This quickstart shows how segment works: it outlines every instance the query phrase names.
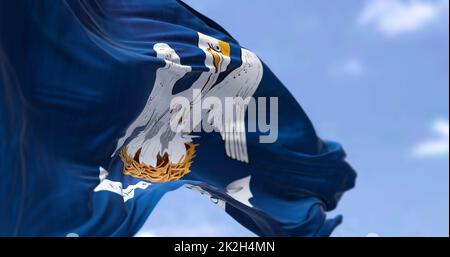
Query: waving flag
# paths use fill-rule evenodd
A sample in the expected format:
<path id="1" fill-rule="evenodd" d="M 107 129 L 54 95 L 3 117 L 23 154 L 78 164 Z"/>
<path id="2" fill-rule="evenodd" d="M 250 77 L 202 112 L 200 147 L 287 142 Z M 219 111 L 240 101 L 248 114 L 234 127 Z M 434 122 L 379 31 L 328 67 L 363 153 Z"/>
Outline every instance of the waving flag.
<path id="1" fill-rule="evenodd" d="M 202 193 L 244 226 L 261 236 L 328 236 L 341 221 L 341 217 L 326 219 L 325 213 L 335 208 L 343 193 L 354 186 L 355 172 L 345 161 L 345 153 L 339 144 L 321 140 L 301 107 L 266 65 L 252 52 L 244 48 L 220 26 L 180 1 L 118 0 L 91 1 L 87 0 L 41 1 L 24 0 L 20 1 L 0 1 L 0 198 L 0 235 L 33 236 L 45 235 L 54 236 L 132 236 L 139 230 L 164 194 L 183 186 Z M 270 132 L 257 118 L 262 116 L 275 124 Z M 199 119 L 192 113 L 200 103 Z M 202 130 L 204 124 L 209 125 L 213 131 Z M 249 115 L 252 109 L 259 115 Z M 203 98 L 211 101 L 202 105 Z"/>

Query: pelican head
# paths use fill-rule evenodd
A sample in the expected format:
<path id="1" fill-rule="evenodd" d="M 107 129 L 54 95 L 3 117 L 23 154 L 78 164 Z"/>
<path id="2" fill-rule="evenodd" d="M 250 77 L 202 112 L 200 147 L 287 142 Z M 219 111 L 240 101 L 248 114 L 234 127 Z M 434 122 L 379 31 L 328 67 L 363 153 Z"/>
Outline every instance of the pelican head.
<path id="1" fill-rule="evenodd" d="M 230 54 L 231 51 L 230 44 L 221 40 L 199 33 L 199 48 L 208 53 L 205 61 L 205 65 L 210 68 L 210 72 L 219 73 L 226 71 L 227 68 L 231 61 Z"/>

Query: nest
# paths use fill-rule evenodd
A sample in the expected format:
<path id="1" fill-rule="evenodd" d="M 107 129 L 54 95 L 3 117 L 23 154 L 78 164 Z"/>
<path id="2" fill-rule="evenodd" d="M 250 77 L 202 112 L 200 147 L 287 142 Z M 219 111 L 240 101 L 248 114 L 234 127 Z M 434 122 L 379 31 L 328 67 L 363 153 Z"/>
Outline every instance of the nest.
<path id="1" fill-rule="evenodd" d="M 162 182 L 178 180 L 185 175 L 190 172 L 190 167 L 196 154 L 195 148 L 199 145 L 191 143 L 185 143 L 186 153 L 178 163 L 171 163 L 166 152 L 162 157 L 158 153 L 156 167 L 139 162 L 140 148 L 133 157 L 127 154 L 127 146 L 123 148 L 120 153 L 120 159 L 124 162 L 123 173 L 125 174 L 151 182 Z"/>

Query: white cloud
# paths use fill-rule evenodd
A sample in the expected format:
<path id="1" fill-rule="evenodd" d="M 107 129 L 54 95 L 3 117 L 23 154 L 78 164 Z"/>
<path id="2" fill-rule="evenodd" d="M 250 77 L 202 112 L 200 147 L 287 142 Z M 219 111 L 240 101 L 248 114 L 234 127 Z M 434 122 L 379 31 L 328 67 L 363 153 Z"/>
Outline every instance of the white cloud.
<path id="1" fill-rule="evenodd" d="M 449 156 L 449 121 L 440 119 L 433 122 L 431 129 L 436 134 L 435 138 L 430 139 L 420 143 L 414 147 L 413 152 L 414 157 L 424 157 L 445 156 Z"/>
<path id="2" fill-rule="evenodd" d="M 358 59 L 353 58 L 349 59 L 345 62 L 344 63 L 343 68 L 343 72 L 347 73 L 349 75 L 355 76 L 359 76 L 363 74 L 364 70 L 362 62 Z"/>
<path id="3" fill-rule="evenodd" d="M 188 237 L 195 237 L 199 236 L 210 237 L 221 235 L 228 235 L 232 234 L 232 231 L 228 231 L 226 227 L 220 225 L 214 224 L 201 224 L 189 227 L 182 225 L 178 226 L 174 226 L 170 225 L 171 226 L 160 227 L 149 229 L 144 228 L 139 231 L 134 237 L 175 237 L 179 236 Z"/>
<path id="4" fill-rule="evenodd" d="M 158 235 L 153 232 L 149 231 L 144 231 L 142 230 L 138 232 L 135 236 L 136 237 L 159 237 L 159 235 Z"/>
<path id="5" fill-rule="evenodd" d="M 364 74 L 364 66 L 361 60 L 353 57 L 339 62 L 332 66 L 331 73 L 336 76 L 343 76 L 341 75 L 353 77 L 358 77 Z"/>
<path id="6" fill-rule="evenodd" d="M 386 35 L 391 37 L 396 36 L 402 33 L 415 31 L 423 28 L 427 25 L 437 20 L 443 14 L 448 12 L 449 3 L 448 0 L 370 0 L 367 3 L 359 17 L 359 23 L 362 25 L 375 25 L 379 31 Z"/>

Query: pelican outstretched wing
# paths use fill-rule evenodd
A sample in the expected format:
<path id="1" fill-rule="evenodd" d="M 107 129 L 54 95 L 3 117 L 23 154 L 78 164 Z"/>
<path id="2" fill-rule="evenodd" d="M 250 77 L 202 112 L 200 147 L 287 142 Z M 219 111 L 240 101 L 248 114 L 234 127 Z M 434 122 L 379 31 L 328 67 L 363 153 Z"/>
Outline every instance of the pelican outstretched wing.
<path id="1" fill-rule="evenodd" d="M 210 94 L 221 98 L 225 103 L 225 110 L 221 111 L 222 117 L 221 122 L 212 124 L 220 131 L 222 138 L 225 142 L 226 155 L 233 159 L 248 163 L 249 159 L 247 149 L 245 126 L 245 115 L 250 98 L 255 92 L 262 78 L 263 72 L 263 67 L 261 62 L 255 54 L 245 49 L 242 49 L 242 65 L 233 71 L 221 82 L 212 89 Z M 232 97 L 233 108 L 227 109 L 226 100 L 223 99 L 227 97 Z"/>

